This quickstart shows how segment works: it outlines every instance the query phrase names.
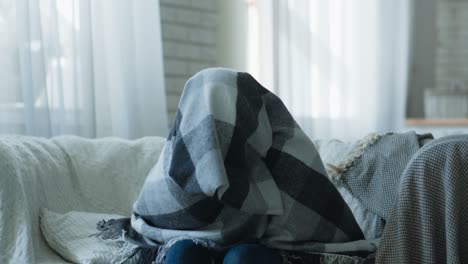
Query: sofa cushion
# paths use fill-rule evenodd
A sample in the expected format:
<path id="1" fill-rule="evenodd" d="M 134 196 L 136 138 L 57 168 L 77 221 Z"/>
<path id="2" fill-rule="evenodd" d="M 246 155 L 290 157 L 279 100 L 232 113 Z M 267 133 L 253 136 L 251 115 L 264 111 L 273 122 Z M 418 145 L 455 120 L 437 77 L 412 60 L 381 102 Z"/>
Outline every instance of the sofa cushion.
<path id="1" fill-rule="evenodd" d="M 72 211 L 64 214 L 59 214 L 42 208 L 40 218 L 41 230 L 43 235 L 49 246 L 53 248 L 60 256 L 69 261 L 75 263 L 112 263 L 112 258 L 116 255 L 111 252 L 116 252 L 121 248 L 111 241 L 104 240 L 92 235 L 97 232 L 96 227 L 96 223 L 101 220 L 106 220 L 118 218 L 122 218 L 124 216 L 109 214 L 101 214 Z"/>

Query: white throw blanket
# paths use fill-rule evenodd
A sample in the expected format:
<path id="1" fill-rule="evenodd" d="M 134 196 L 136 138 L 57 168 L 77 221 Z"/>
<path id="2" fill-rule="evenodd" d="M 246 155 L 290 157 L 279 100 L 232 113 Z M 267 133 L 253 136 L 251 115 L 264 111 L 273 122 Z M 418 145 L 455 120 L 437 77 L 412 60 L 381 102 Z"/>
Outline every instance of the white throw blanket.
<path id="1" fill-rule="evenodd" d="M 63 213 L 70 211 L 104 212 L 113 214 L 128 215 L 146 176 L 158 158 L 165 139 L 155 137 L 129 141 L 112 138 L 92 140 L 69 136 L 47 139 L 19 136 L 0 136 L 0 264 L 16 263 L 67 263 L 49 248 L 41 236 L 39 228 L 39 213 L 41 208 L 47 208 L 54 212 Z"/>

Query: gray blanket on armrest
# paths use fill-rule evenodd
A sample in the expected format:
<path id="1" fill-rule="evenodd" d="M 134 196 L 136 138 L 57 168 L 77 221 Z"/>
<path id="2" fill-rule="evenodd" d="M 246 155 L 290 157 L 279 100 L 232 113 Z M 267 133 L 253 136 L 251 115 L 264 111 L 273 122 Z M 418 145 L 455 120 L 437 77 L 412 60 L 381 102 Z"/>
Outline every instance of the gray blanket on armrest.
<path id="1" fill-rule="evenodd" d="M 363 205 L 381 218 L 383 232 L 375 263 L 468 263 L 468 197 L 468 135 L 449 136 L 427 142 L 431 135 L 417 135 L 413 132 L 399 134 L 389 133 L 378 137 L 345 166 L 336 166 L 344 172 L 338 177 L 346 187 Z"/>
<path id="2" fill-rule="evenodd" d="M 441 138 L 432 141 L 419 150 L 410 161 L 402 176 L 396 200 L 383 234 L 380 247 L 377 253 L 377 263 L 468 263 L 468 134 Z"/>

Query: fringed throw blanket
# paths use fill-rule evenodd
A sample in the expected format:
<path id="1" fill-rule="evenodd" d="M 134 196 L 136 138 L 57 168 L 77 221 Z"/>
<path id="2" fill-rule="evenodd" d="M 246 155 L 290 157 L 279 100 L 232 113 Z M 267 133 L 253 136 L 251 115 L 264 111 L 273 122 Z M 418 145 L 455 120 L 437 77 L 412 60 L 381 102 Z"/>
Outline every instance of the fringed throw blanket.
<path id="1" fill-rule="evenodd" d="M 431 141 L 418 151 L 410 161 L 402 176 L 396 202 L 384 231 L 380 248 L 377 253 L 377 263 L 468 263 L 468 135 L 445 137 Z"/>
<path id="2" fill-rule="evenodd" d="M 375 224 L 375 230 L 370 233 L 375 233 L 375 237 L 380 237 L 391 210 L 395 203 L 402 173 L 413 156 L 426 142 L 433 139 L 432 134 L 426 134 L 418 135 L 413 131 L 403 133 L 386 133 L 382 135 L 376 134 L 371 134 L 362 140 L 343 162 L 332 166 L 333 170 L 337 172 L 329 174 L 343 185 L 353 198 L 359 201 L 360 205 L 374 215 L 379 220 Z M 357 215 L 358 223 L 363 223 L 370 220 L 363 220 Z M 347 201 L 349 204 L 354 202 Z"/>
<path id="3" fill-rule="evenodd" d="M 225 247 L 242 242 L 258 242 L 269 247 L 280 249 L 321 252 L 332 250 L 326 243 L 337 243 L 362 239 L 363 235 L 348 207 L 327 177 L 323 164 L 313 144 L 297 124 L 281 101 L 247 74 L 224 69 L 208 69 L 197 74 L 187 82 L 180 101 L 174 124 L 159 160 L 148 176 L 133 209 L 131 220 L 123 219 L 100 223 L 101 236 L 105 238 L 118 238 L 124 229 L 127 252 L 123 252 L 123 260 L 139 250 L 147 253 L 141 254 L 139 263 L 153 260 L 159 247 L 158 262 L 163 261 L 165 248 L 178 239 L 189 238 L 211 247 Z"/>
<path id="4" fill-rule="evenodd" d="M 375 142 L 364 149 L 362 154 L 342 176 L 342 180 L 345 185 L 356 198 L 367 208 L 386 221 L 388 217 L 389 212 L 395 203 L 396 195 L 402 174 L 412 156 L 421 148 L 419 143 L 421 136 L 412 131 L 404 133 L 387 133 L 380 136 Z"/>

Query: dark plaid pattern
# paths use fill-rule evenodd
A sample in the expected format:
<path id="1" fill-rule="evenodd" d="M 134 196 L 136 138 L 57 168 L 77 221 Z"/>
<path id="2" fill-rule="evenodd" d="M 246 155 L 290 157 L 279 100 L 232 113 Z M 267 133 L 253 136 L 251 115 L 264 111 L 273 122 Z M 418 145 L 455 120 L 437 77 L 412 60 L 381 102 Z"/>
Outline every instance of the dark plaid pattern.
<path id="1" fill-rule="evenodd" d="M 423 146 L 414 156 L 409 163 L 402 177 L 397 199 L 384 231 L 380 247 L 377 253 L 377 263 L 468 263 L 468 135 L 459 135 L 446 137 L 434 140 Z"/>
<path id="2" fill-rule="evenodd" d="M 152 248 L 181 237 L 195 238 L 213 242 L 218 245 L 227 246 L 240 242 L 256 241 L 273 248 L 293 249 L 297 244 L 302 250 L 322 248 L 317 245 L 332 242 L 343 242 L 362 239 L 363 235 L 350 210 L 326 175 L 321 159 L 313 144 L 297 124 L 279 98 L 263 87 L 247 73 L 240 73 L 225 69 L 207 69 L 197 74 L 187 82 L 180 101 L 174 124 L 159 160 L 148 176 L 133 209 L 134 213 L 131 219 L 131 231 L 139 234 L 139 243 Z"/>

